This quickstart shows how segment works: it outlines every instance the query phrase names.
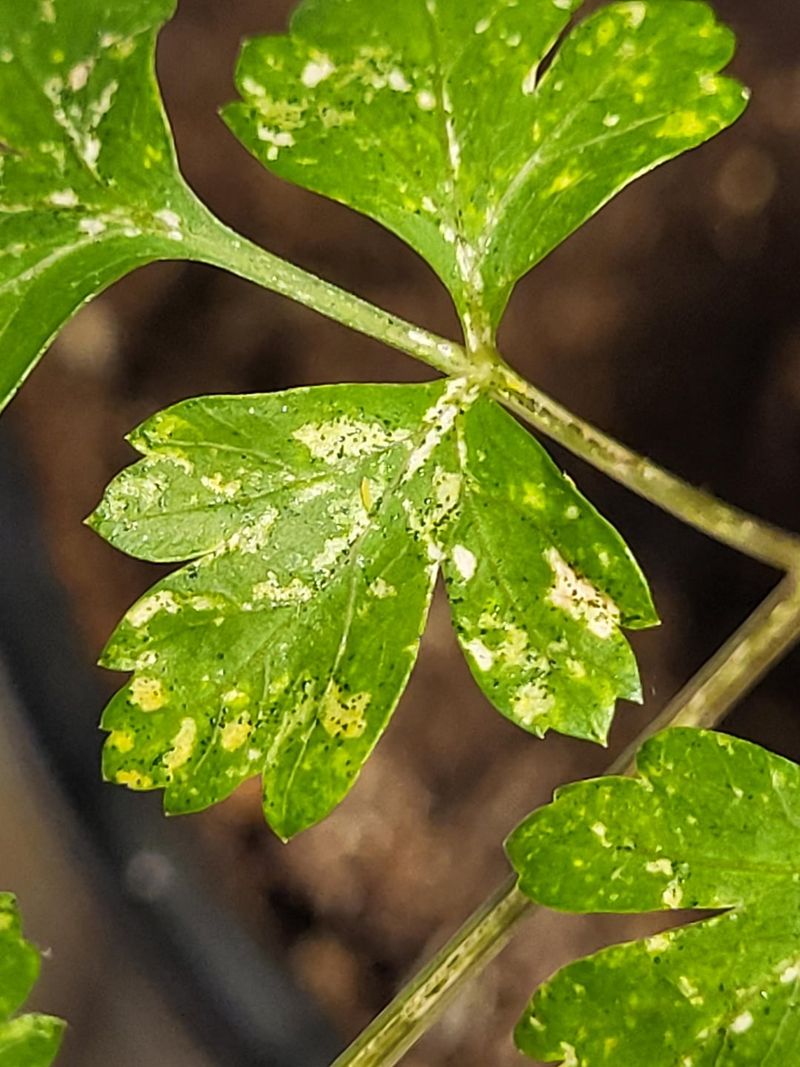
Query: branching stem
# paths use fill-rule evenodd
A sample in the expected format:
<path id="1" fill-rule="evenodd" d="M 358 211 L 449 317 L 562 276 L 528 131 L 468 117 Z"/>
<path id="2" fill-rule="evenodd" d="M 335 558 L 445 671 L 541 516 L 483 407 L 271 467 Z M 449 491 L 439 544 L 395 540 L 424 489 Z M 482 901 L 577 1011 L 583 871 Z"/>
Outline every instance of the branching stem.
<path id="1" fill-rule="evenodd" d="M 266 251 L 232 231 L 209 213 L 202 213 L 186 250 L 198 260 L 221 268 L 304 305 L 333 320 L 413 356 L 446 375 L 468 375 L 472 367 L 462 346 L 435 335 L 385 311 L 281 258 Z"/>
<path id="2" fill-rule="evenodd" d="M 205 262 L 227 270 L 303 304 L 336 321 L 378 339 L 418 359 L 446 375 L 468 375 L 487 383 L 487 364 L 495 365 L 489 386 L 494 396 L 536 429 L 662 509 L 718 541 L 783 572 L 800 566 L 800 539 L 719 500 L 654 464 L 570 412 L 513 371 L 495 351 L 484 349 L 472 356 L 459 344 L 437 336 L 387 312 L 267 252 L 231 231 L 209 213 L 200 219 L 191 243 L 191 254 Z"/>
<path id="3" fill-rule="evenodd" d="M 450 1004 L 467 980 L 473 980 L 507 945 L 521 920 L 541 910 L 520 892 L 512 876 L 473 915 L 420 973 L 409 983 L 331 1067 L 393 1067 Z M 720 723 L 735 704 L 800 640 L 800 581 L 791 573 L 748 619 L 736 633 L 609 768 L 607 774 L 628 774 L 634 769 L 635 754 L 646 739 L 665 726 L 710 727 Z"/>
<path id="4" fill-rule="evenodd" d="M 688 483 L 626 447 L 575 415 L 526 381 L 505 365 L 499 365 L 495 373 L 494 393 L 497 398 L 535 428 L 653 504 L 710 537 L 778 570 L 788 571 L 800 567 L 800 538 L 773 526 L 721 501 Z"/>
<path id="5" fill-rule="evenodd" d="M 297 301 L 333 319 L 414 356 L 444 374 L 471 376 L 507 407 L 544 434 L 655 505 L 712 538 L 787 574 L 783 582 L 608 770 L 609 774 L 631 773 L 638 748 L 650 735 L 667 726 L 711 727 L 721 722 L 730 710 L 800 639 L 800 538 L 717 500 L 624 446 L 576 416 L 519 376 L 492 348 L 469 354 L 461 345 L 439 338 L 362 300 L 249 243 L 208 214 L 192 236 L 192 255 Z M 509 878 L 336 1061 L 333 1067 L 393 1067 L 428 1029 L 468 979 L 476 977 L 507 944 L 520 921 L 540 910 L 518 891 L 515 878 Z"/>

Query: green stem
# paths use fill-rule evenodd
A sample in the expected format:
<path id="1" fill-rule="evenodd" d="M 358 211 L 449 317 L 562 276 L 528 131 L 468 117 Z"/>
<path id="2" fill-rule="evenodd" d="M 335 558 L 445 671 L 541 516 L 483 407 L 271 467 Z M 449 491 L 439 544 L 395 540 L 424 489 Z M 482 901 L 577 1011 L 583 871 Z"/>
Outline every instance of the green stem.
<path id="1" fill-rule="evenodd" d="M 195 207 L 195 217 L 190 239 L 184 251 L 198 260 L 221 268 L 309 307 L 323 315 L 417 358 L 446 375 L 465 375 L 470 373 L 471 365 L 462 346 L 435 335 L 385 311 L 275 255 L 264 250 L 234 232 L 199 205 Z"/>
<path id="2" fill-rule="evenodd" d="M 474 979 L 508 943 L 521 920 L 541 910 L 520 892 L 512 876 L 486 901 L 431 961 L 402 991 L 341 1056 L 336 1059 L 332 1067 L 393 1067 L 442 1013 L 468 979 Z M 634 770 L 636 753 L 648 736 L 667 726 L 711 727 L 721 722 L 731 709 L 800 639 L 800 582 L 795 574 L 789 574 L 730 639 L 608 769 L 607 774 L 628 774 Z"/>
<path id="3" fill-rule="evenodd" d="M 653 504 L 710 537 L 768 565 L 784 571 L 792 570 L 800 565 L 800 538 L 773 526 L 721 501 L 688 483 L 619 443 L 572 413 L 522 378 L 506 365 L 500 363 L 495 370 L 493 392 L 498 399 L 535 428 Z"/>
<path id="4" fill-rule="evenodd" d="M 713 538 L 753 558 L 782 570 L 793 569 L 800 560 L 800 539 L 720 501 L 642 457 L 578 417 L 527 382 L 505 364 L 494 349 L 482 348 L 470 355 L 460 344 L 438 337 L 359 298 L 258 247 L 232 231 L 198 203 L 186 252 L 202 261 L 224 269 L 307 306 L 328 317 L 409 354 L 448 376 L 466 375 L 488 385 L 493 395 L 534 427 L 652 503 Z"/>

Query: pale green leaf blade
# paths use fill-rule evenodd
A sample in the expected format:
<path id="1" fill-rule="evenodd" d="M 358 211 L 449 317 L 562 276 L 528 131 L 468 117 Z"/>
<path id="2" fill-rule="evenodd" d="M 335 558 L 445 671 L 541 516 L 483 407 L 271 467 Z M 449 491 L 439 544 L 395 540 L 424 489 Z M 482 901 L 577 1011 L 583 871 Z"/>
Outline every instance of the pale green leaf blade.
<path id="1" fill-rule="evenodd" d="M 187 256 L 192 231 L 206 226 L 207 215 L 181 180 L 153 69 L 156 32 L 173 13 L 176 0 L 0 0 L 0 409 L 8 402 L 58 330 L 84 302 L 127 272 L 150 261 Z"/>
<path id="2" fill-rule="evenodd" d="M 636 779 L 613 778 L 575 784 L 557 792 L 554 803 L 533 814 L 510 838 L 507 849 L 525 892 L 544 905 L 577 912 L 633 912 L 685 908 L 732 909 L 717 918 L 607 950 L 566 967 L 538 991 L 517 1029 L 517 1044 L 534 1059 L 562 1060 L 576 1067 L 645 1062 L 655 1067 L 774 1067 L 791 1062 L 800 1041 L 800 767 L 752 744 L 704 731 L 672 730 L 658 735 L 641 749 Z"/>
<path id="3" fill-rule="evenodd" d="M 377 5 L 368 0 L 306 0 L 295 13 L 289 36 L 260 38 L 245 45 L 236 79 L 242 100 L 226 108 L 225 119 L 244 144 L 274 173 L 357 208 L 399 234 L 433 266 L 450 290 L 473 342 L 489 341 L 515 282 L 624 186 L 642 173 L 715 135 L 739 116 L 747 99 L 740 85 L 718 74 L 732 56 L 733 39 L 705 4 L 689 0 L 646 0 L 613 4 L 587 19 L 567 38 L 549 70 L 540 78 L 540 66 L 580 5 L 579 0 L 406 0 Z"/>
<path id="4" fill-rule="evenodd" d="M 128 613 L 106 648 L 104 664 L 135 675 L 108 707 L 102 725 L 111 732 L 105 751 L 105 772 L 109 779 L 138 788 L 163 788 L 168 812 L 194 811 L 225 797 L 246 778 L 263 773 L 266 817 L 284 838 L 321 819 L 346 793 L 384 729 L 407 681 L 427 614 L 436 570 L 432 529 L 446 519 L 447 506 L 430 503 L 438 485 L 456 465 L 455 448 L 444 439 L 452 424 L 449 383 L 418 386 L 332 386 L 266 396 L 210 398 L 185 402 L 148 422 L 132 439 L 147 457 L 115 482 L 90 522 L 112 543 L 153 560 L 197 559 L 160 583 Z"/>
<path id="5" fill-rule="evenodd" d="M 549 729 L 605 743 L 618 697 L 640 701 L 641 687 L 634 655 L 621 630 L 655 625 L 658 620 L 644 576 L 621 538 L 557 468 L 539 443 L 497 404 L 487 400 L 476 403 L 459 423 L 459 451 L 463 478 L 458 518 L 449 528 L 444 571 L 458 636 L 475 678 L 492 703 L 517 724 L 542 737 Z"/>
<path id="6" fill-rule="evenodd" d="M 49 1067 L 56 1055 L 63 1035 L 64 1023 L 59 1019 L 38 1014 L 16 1015 L 27 999 L 39 975 L 40 967 L 40 954 L 23 936 L 18 908 L 14 897 L 7 893 L 0 893 L 0 1067 Z"/>

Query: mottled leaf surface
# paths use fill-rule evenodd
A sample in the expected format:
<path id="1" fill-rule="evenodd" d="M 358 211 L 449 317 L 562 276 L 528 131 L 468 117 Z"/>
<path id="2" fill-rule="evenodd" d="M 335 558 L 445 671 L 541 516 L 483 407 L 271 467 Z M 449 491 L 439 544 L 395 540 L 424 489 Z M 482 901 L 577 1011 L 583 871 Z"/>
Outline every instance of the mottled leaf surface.
<path id="1" fill-rule="evenodd" d="M 226 108 L 225 117 L 236 134 L 265 165 L 279 175 L 355 207 L 403 237 L 434 267 L 451 291 L 473 341 L 487 342 L 518 279 L 636 176 L 715 135 L 740 115 L 747 97 L 739 84 L 717 74 L 731 59 L 734 40 L 705 4 L 686 0 L 646 0 L 612 4 L 585 19 L 566 38 L 546 71 L 541 66 L 581 4 L 578 0 L 340 0 L 305 0 L 293 15 L 290 35 L 256 39 L 245 45 L 236 79 L 243 100 Z"/>
<path id="2" fill-rule="evenodd" d="M 646 582 L 622 539 L 556 467 L 540 444 L 500 406 L 486 401 L 476 405 L 458 427 L 463 478 L 458 512 L 449 532 L 444 572 L 458 637 L 478 684 L 493 704 L 519 725 L 542 737 L 549 729 L 605 743 L 618 697 L 642 700 L 637 661 L 619 627 L 638 629 L 658 622 Z"/>
<path id="3" fill-rule="evenodd" d="M 214 397 L 188 401 L 152 418 L 130 437 L 143 459 L 116 478 L 90 522 L 118 548 L 153 562 L 193 561 L 162 581 L 131 609 L 108 644 L 103 661 L 110 668 L 135 672 L 106 710 L 105 774 L 111 780 L 140 789 L 163 788 L 168 812 L 192 811 L 222 799 L 248 777 L 263 774 L 265 815 L 284 838 L 320 819 L 344 796 L 386 726 L 414 663 L 438 568 L 443 565 L 460 639 L 479 682 L 498 708 L 535 734 L 551 728 L 583 737 L 604 738 L 616 696 L 638 697 L 636 663 L 618 627 L 646 625 L 655 620 L 645 581 L 618 536 L 558 472 L 536 442 L 506 413 L 462 378 L 427 385 L 318 387 L 254 397 Z"/>
<path id="4" fill-rule="evenodd" d="M 582 1067 L 643 1063 L 658 1067 L 780 1067 L 796 1062 L 800 1041 L 800 767 L 753 744 L 714 733 L 676 728 L 659 735 L 641 748 L 637 778 L 610 778 L 571 785 L 557 792 L 555 802 L 535 813 L 510 837 L 508 851 L 524 892 L 543 905 L 574 912 L 640 912 L 684 908 L 729 909 L 715 918 L 601 952 L 564 968 L 538 991 L 517 1029 L 518 1046 L 534 1058 Z"/>
<path id="5" fill-rule="evenodd" d="M 15 898 L 9 893 L 0 893 L 0 1067 L 49 1067 L 57 1053 L 63 1033 L 64 1025 L 60 1019 L 37 1014 L 18 1015 L 39 976 L 40 966 L 40 954 L 22 935 L 20 918 Z"/>
<path id="6" fill-rule="evenodd" d="M 154 47 L 157 30 L 173 13 L 176 0 L 0 0 L 0 409 L 7 403 L 60 327 L 89 298 L 133 268 L 153 260 L 185 257 L 188 234 L 208 218 L 180 178 L 154 75 Z"/>

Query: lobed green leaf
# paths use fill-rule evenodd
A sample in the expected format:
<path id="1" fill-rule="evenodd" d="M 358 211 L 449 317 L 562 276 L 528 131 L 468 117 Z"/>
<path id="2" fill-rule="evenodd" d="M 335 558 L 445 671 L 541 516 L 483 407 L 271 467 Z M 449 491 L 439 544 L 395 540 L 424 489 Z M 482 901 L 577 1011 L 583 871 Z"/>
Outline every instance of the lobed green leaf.
<path id="1" fill-rule="evenodd" d="M 48 1067 L 54 1060 L 63 1036 L 64 1024 L 60 1019 L 37 1014 L 17 1015 L 30 993 L 39 975 L 40 967 L 40 954 L 22 935 L 20 918 L 15 898 L 9 893 L 0 893 L 0 1067 Z"/>
<path id="2" fill-rule="evenodd" d="M 174 0 L 0 0 L 0 410 L 11 398 L 59 329 L 86 301 L 126 273 L 152 260 L 189 258 L 192 235 L 207 227 L 209 216 L 182 181 L 154 73 L 154 44 L 160 26 L 174 13 Z"/>
<path id="3" fill-rule="evenodd" d="M 489 344 L 515 282 L 634 178 L 719 133 L 742 113 L 747 97 L 739 83 L 718 75 L 733 55 L 733 34 L 717 23 L 708 5 L 690 0 L 641 0 L 610 4 L 572 29 L 545 69 L 581 0 L 396 0 L 376 5 L 370 0 L 305 0 L 294 13 L 290 35 L 260 38 L 245 44 L 236 78 L 242 100 L 225 109 L 226 121 L 251 152 L 274 173 L 357 208 L 401 236 L 431 264 L 451 291 L 472 345 Z"/>
<path id="4" fill-rule="evenodd" d="M 540 989 L 517 1027 L 517 1043 L 530 1057 L 577 1067 L 646 1063 L 656 1067 L 776 1067 L 793 1062 L 800 1043 L 800 767 L 757 746 L 716 733 L 675 728 L 659 735 L 641 748 L 636 779 L 610 778 L 571 785 L 559 790 L 552 804 L 533 814 L 510 838 L 507 847 L 524 893 L 545 906 L 576 912 L 641 912 L 684 908 L 731 909 L 713 919 L 603 951 L 566 967 Z"/>
<path id="5" fill-rule="evenodd" d="M 651 625 L 656 620 L 646 583 L 624 544 L 512 418 L 464 378 L 424 385 L 317 387 L 264 396 L 203 398 L 184 402 L 146 422 L 130 439 L 144 459 L 118 476 L 90 521 L 102 536 L 129 553 L 158 562 L 194 561 L 160 582 L 127 613 L 104 653 L 105 666 L 135 673 L 105 711 L 107 778 L 140 789 L 163 788 L 168 812 L 195 811 L 223 798 L 250 776 L 263 774 L 265 816 L 285 839 L 322 818 L 347 792 L 387 724 L 413 668 L 439 566 L 443 566 L 459 637 L 480 685 L 498 708 L 526 729 L 541 736 L 549 729 L 604 741 L 617 697 L 639 698 L 636 663 L 619 627 Z"/>

